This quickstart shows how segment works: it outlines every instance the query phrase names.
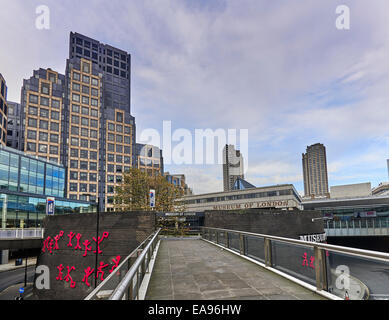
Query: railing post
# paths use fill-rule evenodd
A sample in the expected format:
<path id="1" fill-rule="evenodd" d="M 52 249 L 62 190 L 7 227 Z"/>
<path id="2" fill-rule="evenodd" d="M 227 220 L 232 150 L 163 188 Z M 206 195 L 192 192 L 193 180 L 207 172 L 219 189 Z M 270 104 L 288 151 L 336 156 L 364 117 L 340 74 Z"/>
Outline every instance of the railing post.
<path id="1" fill-rule="evenodd" d="M 317 290 L 327 290 L 327 274 L 326 265 L 325 254 L 325 250 L 321 249 L 316 246 L 314 248 L 315 263 L 315 267 L 316 283 Z"/>
<path id="2" fill-rule="evenodd" d="M 226 248 L 230 248 L 229 238 L 229 234 L 226 230 L 225 234 L 226 242 Z"/>
<path id="3" fill-rule="evenodd" d="M 239 234 L 240 251 L 241 256 L 242 255 L 245 255 L 246 250 L 245 243 L 245 236 L 243 234 Z"/>
<path id="4" fill-rule="evenodd" d="M 264 238 L 265 261 L 265 265 L 268 267 L 272 267 L 272 253 L 271 244 L 271 240 L 267 238 Z"/>

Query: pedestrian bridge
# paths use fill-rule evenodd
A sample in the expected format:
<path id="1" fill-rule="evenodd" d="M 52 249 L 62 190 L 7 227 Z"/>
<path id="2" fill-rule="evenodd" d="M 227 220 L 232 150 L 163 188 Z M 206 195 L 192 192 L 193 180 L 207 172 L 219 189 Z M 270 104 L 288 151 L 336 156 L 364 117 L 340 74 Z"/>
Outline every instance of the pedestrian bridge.
<path id="1" fill-rule="evenodd" d="M 352 300 L 375 299 L 389 299 L 389 278 L 386 273 L 389 268 L 389 254 L 385 253 L 304 241 L 238 231 L 203 227 L 200 236 L 175 238 L 163 236 L 160 229 L 152 234 L 119 265 L 117 271 L 112 273 L 84 299 L 134 300 L 184 300 L 255 299 L 301 299 L 305 300 L 328 299 L 348 299 Z"/>

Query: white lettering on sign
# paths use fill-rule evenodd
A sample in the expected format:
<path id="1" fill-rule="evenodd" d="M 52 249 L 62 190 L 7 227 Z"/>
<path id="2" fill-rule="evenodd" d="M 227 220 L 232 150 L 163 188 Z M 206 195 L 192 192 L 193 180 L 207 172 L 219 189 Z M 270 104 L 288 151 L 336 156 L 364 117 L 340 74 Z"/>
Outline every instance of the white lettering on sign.
<path id="1" fill-rule="evenodd" d="M 321 233 L 323 234 L 318 234 L 304 235 L 300 235 L 300 240 L 304 241 L 313 242 L 325 242 L 326 240 L 326 233 Z"/>

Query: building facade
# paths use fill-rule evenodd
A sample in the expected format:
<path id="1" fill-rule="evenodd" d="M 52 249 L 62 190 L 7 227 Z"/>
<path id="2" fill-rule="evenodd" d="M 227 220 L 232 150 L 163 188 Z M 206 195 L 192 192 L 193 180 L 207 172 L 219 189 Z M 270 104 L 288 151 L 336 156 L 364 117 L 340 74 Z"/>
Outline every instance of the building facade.
<path id="1" fill-rule="evenodd" d="M 2 145 L 6 145 L 7 133 L 8 112 L 7 99 L 7 89 L 6 82 L 4 78 L 0 72 L 0 144 Z"/>
<path id="2" fill-rule="evenodd" d="M 289 210 L 295 209 L 302 210 L 301 198 L 293 185 L 286 184 L 288 185 L 280 185 L 246 189 L 197 195 L 186 196 L 182 199 L 185 205 L 186 212 L 193 212 L 195 213 L 204 212 L 208 210 L 234 210 L 241 209 L 264 208 L 269 209 L 271 208 Z"/>
<path id="3" fill-rule="evenodd" d="M 9 101 L 8 102 L 8 115 L 7 134 L 6 146 L 16 149 L 19 149 L 20 142 L 21 122 L 21 104 Z"/>
<path id="4" fill-rule="evenodd" d="M 234 185 L 237 178 L 244 179 L 243 162 L 243 158 L 239 150 L 235 150 L 235 147 L 232 145 L 225 145 L 223 152 L 223 185 L 224 191 L 228 191 L 233 190 Z"/>
<path id="5" fill-rule="evenodd" d="M 167 171 L 164 175 L 167 181 L 175 186 L 180 188 L 183 192 L 184 195 L 192 195 L 193 193 L 191 189 L 186 183 L 186 179 L 184 174 L 171 174 L 168 172 Z"/>
<path id="6" fill-rule="evenodd" d="M 328 177 L 326 155 L 326 150 L 323 144 L 318 143 L 307 147 L 306 152 L 302 154 L 302 162 L 304 182 L 304 192 L 306 197 L 313 197 L 322 196 L 327 197 L 329 196 L 328 181 Z"/>
<path id="7" fill-rule="evenodd" d="M 136 143 L 136 151 L 137 159 L 136 166 L 142 171 L 147 173 L 147 174 L 152 176 L 157 175 L 164 175 L 163 160 L 162 154 L 162 150 L 155 146 L 144 144 Z"/>

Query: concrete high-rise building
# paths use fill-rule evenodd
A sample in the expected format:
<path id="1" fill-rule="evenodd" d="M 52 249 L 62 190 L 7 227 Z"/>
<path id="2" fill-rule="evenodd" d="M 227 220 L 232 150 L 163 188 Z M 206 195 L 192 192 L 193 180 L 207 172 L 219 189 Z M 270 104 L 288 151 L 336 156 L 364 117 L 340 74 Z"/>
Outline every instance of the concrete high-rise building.
<path id="1" fill-rule="evenodd" d="M 233 190 L 233 187 L 237 178 L 244 179 L 243 162 L 243 158 L 239 150 L 235 150 L 235 147 L 232 145 L 225 145 L 223 152 L 223 181 L 224 191 L 228 191 Z"/>
<path id="2" fill-rule="evenodd" d="M 7 133 L 8 112 L 7 99 L 7 89 L 6 82 L 4 78 L 0 72 L 0 144 L 2 145 L 6 145 Z"/>
<path id="3" fill-rule="evenodd" d="M 326 150 L 323 144 L 318 143 L 307 147 L 306 152 L 302 154 L 302 162 L 304 182 L 304 192 L 306 197 L 310 197 L 321 196 L 329 197 L 328 184 L 328 177 L 326 155 Z"/>
<path id="4" fill-rule="evenodd" d="M 136 146 L 137 162 L 136 166 L 142 171 L 148 173 L 148 175 L 163 175 L 164 173 L 163 163 L 162 150 L 157 147 L 152 145 L 144 144 L 137 143 Z"/>
<path id="5" fill-rule="evenodd" d="M 6 145 L 14 149 L 19 149 L 20 140 L 21 124 L 21 105 L 18 103 L 7 101 L 8 107 L 8 117 L 7 132 L 7 136 Z"/>
<path id="6" fill-rule="evenodd" d="M 21 135 L 19 150 L 23 151 L 29 154 L 35 155 L 40 158 L 58 163 L 63 163 L 63 141 L 62 132 L 64 128 L 64 120 L 63 116 L 64 108 L 65 84 L 65 77 L 64 75 L 50 69 L 41 69 L 33 71 L 33 76 L 28 79 L 24 79 L 21 94 L 21 104 L 20 115 L 21 119 L 19 136 Z"/>

